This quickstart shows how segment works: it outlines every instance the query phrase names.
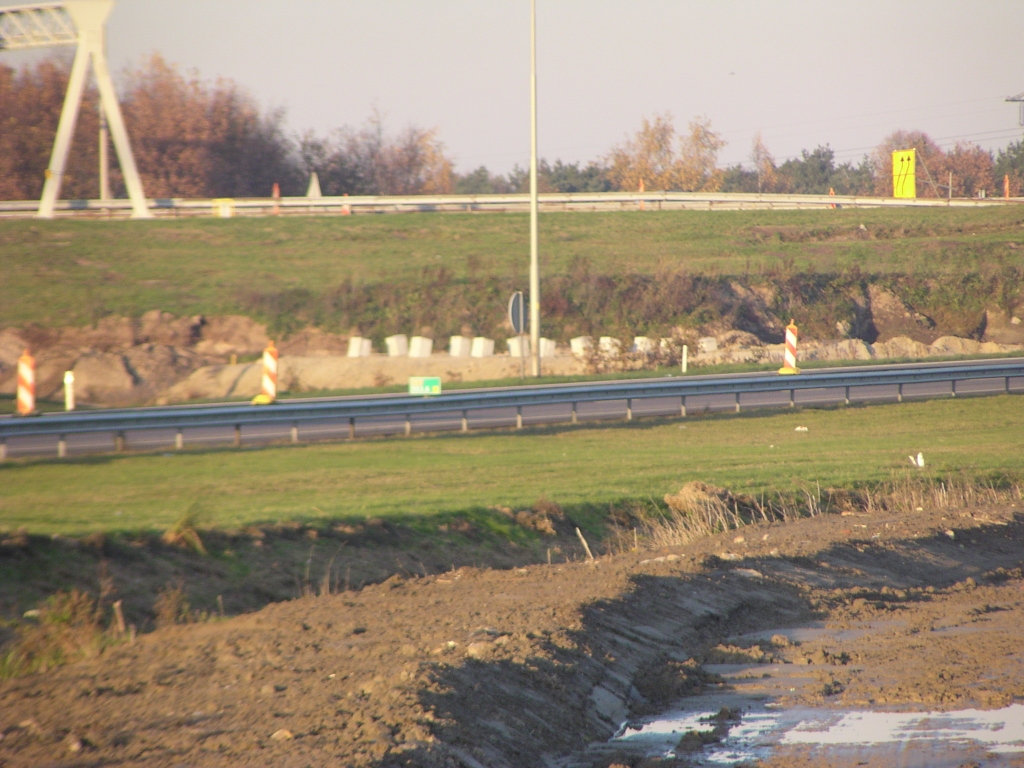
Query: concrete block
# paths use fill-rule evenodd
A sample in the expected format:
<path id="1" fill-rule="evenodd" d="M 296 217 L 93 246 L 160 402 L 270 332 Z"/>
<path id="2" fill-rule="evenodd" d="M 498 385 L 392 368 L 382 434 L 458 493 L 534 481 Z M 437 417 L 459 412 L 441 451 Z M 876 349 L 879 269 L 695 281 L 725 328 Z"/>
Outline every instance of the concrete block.
<path id="1" fill-rule="evenodd" d="M 540 354 L 542 358 L 556 357 L 557 346 L 556 341 L 543 337 L 539 340 Z"/>
<path id="2" fill-rule="evenodd" d="M 636 353 L 645 354 L 650 354 L 654 352 L 655 345 L 653 340 L 651 338 L 644 336 L 636 336 L 633 341 L 632 351 Z"/>
<path id="3" fill-rule="evenodd" d="M 462 336 L 450 336 L 448 351 L 450 356 L 455 357 L 463 357 L 471 355 L 473 339 Z"/>
<path id="4" fill-rule="evenodd" d="M 372 351 L 372 342 L 370 339 L 358 336 L 353 336 L 349 338 L 347 357 L 352 358 L 367 357 L 371 355 Z"/>
<path id="5" fill-rule="evenodd" d="M 529 337 L 525 336 L 521 337 L 516 337 L 507 339 L 507 345 L 510 356 L 515 358 L 526 357 L 530 356 L 530 342 Z"/>
<path id="6" fill-rule="evenodd" d="M 576 337 L 570 340 L 570 346 L 572 354 L 577 357 L 584 357 L 590 354 L 594 345 L 594 341 L 592 337 L 588 336 Z"/>
<path id="7" fill-rule="evenodd" d="M 420 336 L 415 336 L 410 339 L 408 353 L 409 357 L 420 358 L 426 358 L 430 357 L 432 350 L 433 340 L 429 338 Z"/>
<path id="8" fill-rule="evenodd" d="M 408 337 L 404 334 L 398 334 L 386 338 L 385 341 L 389 357 L 404 357 L 408 355 Z"/>
<path id="9" fill-rule="evenodd" d="M 476 337 L 472 339 L 471 357 L 478 358 L 491 357 L 494 353 L 495 340 L 483 337 Z"/>
<path id="10" fill-rule="evenodd" d="M 618 356 L 621 350 L 621 342 L 618 338 L 603 336 L 599 338 L 598 350 L 603 354 L 610 357 L 614 357 Z"/>
<path id="11" fill-rule="evenodd" d="M 698 349 L 699 353 L 706 354 L 715 353 L 718 349 L 718 344 L 715 337 L 707 336 L 709 337 L 701 337 L 698 341 Z"/>

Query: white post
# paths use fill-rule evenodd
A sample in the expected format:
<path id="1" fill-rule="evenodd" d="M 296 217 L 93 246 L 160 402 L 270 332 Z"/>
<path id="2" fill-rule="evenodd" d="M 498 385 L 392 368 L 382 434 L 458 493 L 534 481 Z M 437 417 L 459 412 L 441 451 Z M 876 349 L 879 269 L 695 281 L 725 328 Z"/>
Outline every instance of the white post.
<path id="1" fill-rule="evenodd" d="M 683 344 L 682 359 L 681 367 L 682 369 L 682 373 L 687 373 L 688 363 L 688 346 Z"/>
<path id="2" fill-rule="evenodd" d="M 541 374 L 540 359 L 540 300 L 538 246 L 538 198 L 537 175 L 537 104 L 536 81 L 536 0 L 531 0 L 531 145 L 530 172 L 530 324 L 532 375 L 538 378 Z"/>
<path id="3" fill-rule="evenodd" d="M 101 106 L 99 112 L 99 119 L 100 123 L 99 134 L 99 193 L 101 201 L 107 201 L 111 199 L 110 189 L 109 185 L 108 130 L 105 116 Z"/>
<path id="4" fill-rule="evenodd" d="M 108 125 L 131 202 L 133 218 L 150 218 L 151 216 L 131 150 L 126 130 L 105 56 L 104 26 L 115 0 L 65 0 L 64 6 L 74 22 L 78 35 L 78 46 L 57 132 L 37 217 L 52 218 L 59 193 L 82 96 L 88 65 L 91 59 L 101 103 L 101 108 Z"/>
<path id="5" fill-rule="evenodd" d="M 64 385 L 65 407 L 66 412 L 75 410 L 74 376 L 73 371 L 66 371 L 63 378 Z"/>

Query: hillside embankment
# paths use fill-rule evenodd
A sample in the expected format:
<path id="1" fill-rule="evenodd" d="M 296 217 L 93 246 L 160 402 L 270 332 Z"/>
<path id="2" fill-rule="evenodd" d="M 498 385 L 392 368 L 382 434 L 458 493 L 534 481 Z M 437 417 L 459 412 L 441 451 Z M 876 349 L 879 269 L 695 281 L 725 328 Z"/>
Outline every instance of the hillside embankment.
<path id="1" fill-rule="evenodd" d="M 801 360 L 858 360 L 1008 353 L 1024 346 L 1024 311 L 1006 296 L 978 297 L 965 285 L 966 296 L 913 286 L 899 293 L 874 283 L 827 282 L 815 287 L 812 274 L 795 278 L 802 300 L 784 299 L 778 287 L 764 281 L 714 280 L 677 275 L 664 283 L 607 277 L 614 286 L 589 309 L 559 304 L 559 293 L 546 300 L 553 330 L 608 332 L 604 319 L 613 307 L 634 331 L 652 326 L 672 342 L 667 352 L 657 347 L 654 354 L 572 357 L 563 338 L 558 356 L 545 359 L 545 371 L 554 376 L 676 365 L 682 344 L 691 345 L 693 365 L 781 361 L 783 327 L 793 318 L 801 327 Z M 253 396 L 259 392 L 261 370 L 256 360 L 271 339 L 267 324 L 242 315 L 182 318 L 154 309 L 138 318 L 108 317 L 89 327 L 46 328 L 35 325 L 0 329 L 0 393 L 14 393 L 17 358 L 28 347 L 37 359 L 37 396 L 41 399 L 60 397 L 65 370 L 74 372 L 77 399 L 86 405 L 117 406 Z M 520 374 L 520 360 L 502 353 L 490 358 L 453 358 L 443 352 L 426 358 L 391 358 L 381 354 L 355 359 L 345 357 L 349 336 L 309 326 L 275 339 L 281 355 L 279 390 L 297 392 L 399 385 L 413 375 L 440 376 L 445 384 L 513 378 Z M 665 303 L 641 326 L 634 316 L 655 300 Z M 698 338 L 714 336 L 718 348 L 698 354 Z M 619 327 L 623 351 L 631 345 L 630 328 Z M 668 316 L 687 318 L 683 324 L 672 325 Z M 660 295 L 682 279 L 673 295 Z M 443 349 L 446 338 L 434 342 Z"/>
<path id="2" fill-rule="evenodd" d="M 601 745 L 629 718 L 660 711 L 683 698 L 726 689 L 729 683 L 703 666 L 730 660 L 759 666 L 765 682 L 800 671 L 805 683 L 766 698 L 781 707 L 914 708 L 999 707 L 1024 697 L 1024 672 L 1018 662 L 1023 525 L 1015 502 L 993 507 L 931 507 L 904 513 L 851 510 L 783 523 L 757 524 L 653 552 L 632 552 L 504 570 L 455 569 L 443 574 L 394 576 L 379 585 L 281 602 L 244 617 L 163 628 L 121 643 L 94 659 L 0 683 L 0 761 L 1 765 L 380 766 L 610 766 L 684 766 L 700 756 L 691 746 L 677 758 L 654 759 Z M 828 636 L 802 642 L 785 639 L 799 627 L 816 627 Z M 835 764 L 826 757 L 801 755 L 801 765 Z"/>

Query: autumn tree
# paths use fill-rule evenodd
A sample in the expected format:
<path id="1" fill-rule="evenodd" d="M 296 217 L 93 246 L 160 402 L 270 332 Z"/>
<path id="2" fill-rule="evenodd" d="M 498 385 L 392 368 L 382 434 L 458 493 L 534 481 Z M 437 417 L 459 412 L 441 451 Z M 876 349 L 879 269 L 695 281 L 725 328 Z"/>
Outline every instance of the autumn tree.
<path id="1" fill-rule="evenodd" d="M 722 181 L 722 172 L 717 166 L 717 155 L 726 143 L 720 135 L 711 130 L 711 123 L 707 117 L 693 119 L 689 124 L 689 133 L 680 141 L 680 155 L 676 164 L 677 184 L 679 189 L 686 191 L 716 191 L 720 189 Z"/>
<path id="2" fill-rule="evenodd" d="M 70 73 L 70 64 L 64 59 L 55 58 L 41 61 L 34 66 L 25 66 L 18 70 L 0 64 L 0 199 L 35 199 L 40 197 Z M 84 94 L 75 134 L 62 182 L 62 195 L 69 198 L 98 197 L 98 117 L 96 92 L 88 88 Z"/>
<path id="3" fill-rule="evenodd" d="M 444 194 L 454 191 L 455 177 L 453 165 L 437 135 L 437 130 L 410 126 L 395 137 L 386 133 L 382 116 L 375 112 L 362 130 L 340 129 L 324 139 L 307 133 L 300 142 L 299 152 L 307 172 L 317 171 L 324 194 L 408 195 L 415 194 Z"/>
<path id="4" fill-rule="evenodd" d="M 994 185 L 993 172 L 994 161 L 991 153 L 978 145 L 967 142 L 959 142 L 945 155 L 947 178 L 941 179 L 942 183 L 947 183 L 951 173 L 952 185 L 951 197 L 976 197 L 982 191 L 989 195 L 997 190 L 1002 194 L 1002 184 Z"/>
<path id="5" fill-rule="evenodd" d="M 775 162 L 763 139 L 762 135 L 759 130 L 753 138 L 750 158 L 757 176 L 757 192 L 774 192 L 778 183 Z"/>
<path id="6" fill-rule="evenodd" d="M 137 164 L 147 195 L 155 197 L 224 197 L 268 195 L 274 182 L 278 181 L 287 192 L 298 193 L 301 182 L 290 143 L 282 132 L 282 112 L 261 114 L 255 102 L 232 81 L 222 79 L 209 86 L 193 72 L 188 78 L 156 53 L 143 65 L 127 73 L 123 109 Z"/>
<path id="7" fill-rule="evenodd" d="M 717 154 L 725 144 L 720 135 L 711 130 L 710 121 L 706 118 L 698 118 L 690 122 L 688 133 L 679 139 L 679 151 L 675 149 L 677 136 L 671 115 L 666 113 L 651 120 L 643 117 L 640 130 L 624 143 L 613 148 L 606 160 L 608 167 L 608 179 L 613 187 L 625 190 L 639 190 L 642 181 L 645 189 L 697 191 L 715 191 L 722 185 L 722 172 L 717 167 Z"/>
<path id="8" fill-rule="evenodd" d="M 674 149 L 676 135 L 672 115 L 657 115 L 651 120 L 642 117 L 641 127 L 631 139 L 613 148 L 607 159 L 610 181 L 617 189 L 634 191 L 639 190 L 642 181 L 646 189 L 674 189 L 676 185 L 676 161 Z"/>

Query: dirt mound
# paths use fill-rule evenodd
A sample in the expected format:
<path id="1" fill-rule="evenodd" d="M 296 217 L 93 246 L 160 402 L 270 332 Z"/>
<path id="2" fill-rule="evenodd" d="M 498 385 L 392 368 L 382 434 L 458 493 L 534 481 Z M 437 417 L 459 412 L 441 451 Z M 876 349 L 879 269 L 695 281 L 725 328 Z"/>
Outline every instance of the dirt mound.
<path id="1" fill-rule="evenodd" d="M 728 533 L 694 543 L 656 559 L 638 553 L 603 558 L 596 564 L 566 563 L 497 571 L 468 568 L 423 578 L 395 578 L 360 591 L 303 598 L 230 620 L 164 629 L 110 649 L 97 659 L 0 684 L 0 761 L 13 766 L 84 760 L 90 764 L 289 765 L 535 766 L 563 758 L 565 765 L 605 766 L 616 761 L 586 745 L 607 739 L 626 718 L 680 695 L 721 686 L 699 663 L 771 646 L 764 660 L 781 656 L 822 679 L 819 689 L 795 694 L 820 703 L 836 695 L 862 700 L 991 705 L 1024 694 L 1024 676 L 1004 642 L 984 643 L 990 629 L 1009 640 L 1021 620 L 1019 566 L 1024 527 L 1009 508 L 958 513 L 941 510 L 904 515 L 823 515 L 791 524 L 748 527 L 740 543 Z M 886 646 L 846 647 L 782 641 L 779 627 L 854 625 L 879 621 Z M 946 676 L 928 673 L 928 663 L 957 657 L 966 674 Z M 970 632 L 922 631 L 925 619 L 931 627 L 968 625 Z M 772 636 L 754 643 L 731 639 L 760 631 Z M 737 556 L 729 561 L 707 556 L 725 550 Z M 890 631 L 894 620 L 907 631 Z"/>

